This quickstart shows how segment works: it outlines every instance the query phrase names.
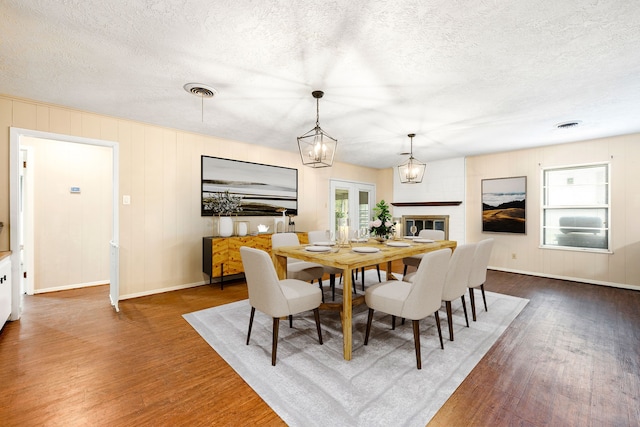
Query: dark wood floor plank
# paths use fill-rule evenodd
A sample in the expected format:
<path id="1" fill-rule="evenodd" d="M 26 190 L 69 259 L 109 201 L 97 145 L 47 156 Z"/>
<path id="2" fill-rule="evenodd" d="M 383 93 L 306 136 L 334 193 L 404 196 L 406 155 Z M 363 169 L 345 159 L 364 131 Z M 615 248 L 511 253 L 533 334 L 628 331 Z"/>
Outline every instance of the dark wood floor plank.
<path id="1" fill-rule="evenodd" d="M 108 303 L 108 288 L 104 286 L 25 297 L 25 313 L 20 321 L 7 324 L 0 334 L 0 416 L 2 426 L 49 425 L 138 426 L 177 425 L 254 425 L 281 426 L 285 424 L 226 363 L 182 318 L 183 314 L 247 298 L 246 285 L 241 280 L 220 288 L 215 284 L 122 301 L 120 313 L 114 313 Z M 500 272 L 490 271 L 485 289 L 531 299 L 527 306 L 431 421 L 432 426 L 472 425 L 511 426 L 598 425 L 637 426 L 640 410 L 640 292 Z M 394 271 L 402 272 L 402 263 L 394 264 Z M 485 311 L 478 305 L 480 318 Z"/>

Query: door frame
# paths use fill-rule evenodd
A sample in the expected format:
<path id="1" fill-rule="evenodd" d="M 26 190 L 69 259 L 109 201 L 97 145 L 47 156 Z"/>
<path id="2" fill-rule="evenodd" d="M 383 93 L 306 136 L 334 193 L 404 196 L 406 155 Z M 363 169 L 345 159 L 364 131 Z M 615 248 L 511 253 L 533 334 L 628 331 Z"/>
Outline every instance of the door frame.
<path id="1" fill-rule="evenodd" d="M 329 206 L 329 224 L 330 230 L 336 230 L 335 211 L 335 189 L 347 189 L 349 192 L 349 216 L 353 215 L 352 212 L 357 212 L 358 202 L 358 195 L 359 191 L 366 191 L 370 193 L 370 206 L 369 217 L 371 217 L 376 198 L 376 184 L 363 182 L 334 179 L 330 179 L 329 192 L 330 192 L 329 197 L 330 201 Z"/>
<path id="2" fill-rule="evenodd" d="M 117 250 L 113 251 L 113 247 L 118 248 L 119 234 L 119 143 L 112 141 L 73 136 L 14 127 L 10 127 L 10 154 L 9 158 L 10 168 L 10 242 L 12 269 L 12 309 L 10 320 L 19 320 L 22 311 L 21 302 L 21 281 L 22 273 L 20 269 L 20 234 L 23 226 L 19 208 L 20 198 L 20 170 L 22 166 L 20 160 L 20 140 L 22 136 L 65 142 L 110 147 L 112 152 L 112 238 L 109 243 L 112 249 L 110 263 L 110 294 L 111 304 L 118 312 L 119 286 L 119 258 Z"/>

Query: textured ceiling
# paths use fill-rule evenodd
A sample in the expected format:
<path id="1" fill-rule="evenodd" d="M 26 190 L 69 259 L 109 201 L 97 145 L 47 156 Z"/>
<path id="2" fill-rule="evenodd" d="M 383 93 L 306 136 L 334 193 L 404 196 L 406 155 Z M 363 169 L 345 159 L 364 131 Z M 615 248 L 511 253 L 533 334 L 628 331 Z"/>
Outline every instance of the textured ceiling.
<path id="1" fill-rule="evenodd" d="M 235 0 L 0 0 L 0 92 L 103 114 L 293 151 L 297 150 L 296 137 L 314 127 L 316 110 L 312 89 L 326 92 L 320 103 L 320 126 L 339 141 L 336 160 L 379 168 L 394 166 L 404 161 L 409 147 L 408 133 L 414 133 L 414 156 L 425 161 L 568 142 L 640 131 L 640 2 L 624 0 L 453 1 L 449 0 L 389 1 L 371 0 L 269 1 Z M 220 93 L 205 101 L 184 91 L 183 85 L 192 82 L 213 86 Z M 579 119 L 582 125 L 562 131 L 556 128 L 557 123 Z"/>

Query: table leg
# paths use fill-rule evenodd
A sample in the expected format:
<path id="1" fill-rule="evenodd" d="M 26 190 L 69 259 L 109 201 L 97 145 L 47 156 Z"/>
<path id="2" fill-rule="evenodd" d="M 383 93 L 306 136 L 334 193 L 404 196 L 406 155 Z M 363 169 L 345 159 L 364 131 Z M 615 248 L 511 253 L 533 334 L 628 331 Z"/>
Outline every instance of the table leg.
<path id="1" fill-rule="evenodd" d="M 278 278 L 282 280 L 287 278 L 287 257 L 285 256 L 276 255 L 274 258 L 274 263 L 276 271 Z"/>
<path id="2" fill-rule="evenodd" d="M 386 280 L 396 280 L 395 276 L 392 275 L 392 262 L 390 261 L 389 260 L 386 264 Z"/>
<path id="3" fill-rule="evenodd" d="M 351 360 L 352 356 L 352 269 L 344 269 L 343 272 L 344 281 L 343 288 L 343 309 L 342 313 L 343 341 L 343 355 L 345 360 Z"/>

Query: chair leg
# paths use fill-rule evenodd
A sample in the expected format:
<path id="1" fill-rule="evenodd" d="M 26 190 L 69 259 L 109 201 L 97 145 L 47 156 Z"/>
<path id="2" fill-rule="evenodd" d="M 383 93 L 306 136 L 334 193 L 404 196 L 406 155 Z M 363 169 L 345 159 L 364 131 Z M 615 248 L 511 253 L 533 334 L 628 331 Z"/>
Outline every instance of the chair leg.
<path id="1" fill-rule="evenodd" d="M 364 345 L 367 345 L 371 327 L 373 316 L 374 310 L 370 308 L 369 308 L 368 312 L 368 316 L 366 330 L 364 342 Z"/>
<path id="2" fill-rule="evenodd" d="M 379 265 L 376 265 L 378 280 L 379 278 L 379 282 L 381 282 L 381 275 Z"/>
<path id="3" fill-rule="evenodd" d="M 403 270 L 403 279 L 407 274 L 407 270 L 408 266 L 409 265 L 405 264 Z"/>
<path id="4" fill-rule="evenodd" d="M 362 280 L 361 278 L 362 284 L 362 291 L 366 290 L 365 289 L 365 268 L 363 267 L 361 268 L 361 272 Z"/>
<path id="5" fill-rule="evenodd" d="M 392 315 L 392 330 L 395 330 L 396 322 L 396 316 Z"/>
<path id="6" fill-rule="evenodd" d="M 319 314 L 319 309 L 317 308 L 316 307 L 313 311 L 317 329 L 319 341 L 319 344 L 322 345 L 323 343 L 321 331 L 320 321 Z"/>
<path id="7" fill-rule="evenodd" d="M 288 317 L 289 321 L 289 325 L 291 329 L 292 327 L 292 317 L 293 319 L 292 315 L 289 315 Z"/>
<path id="8" fill-rule="evenodd" d="M 318 279 L 319 286 L 321 293 L 322 298 L 321 300 L 323 304 L 325 302 L 324 297 L 323 289 L 322 284 L 322 279 Z"/>
<path id="9" fill-rule="evenodd" d="M 419 324 L 419 320 L 414 320 L 412 321 L 413 325 L 413 330 L 415 350 L 416 355 L 417 369 L 421 370 L 421 358 L 420 339 Z"/>
<path id="10" fill-rule="evenodd" d="M 451 301 L 445 301 L 446 310 L 448 323 L 449 333 L 449 337 L 450 341 L 454 341 L 453 327 L 452 316 L 452 312 Z"/>
<path id="11" fill-rule="evenodd" d="M 330 274 L 330 287 L 332 291 L 332 301 L 335 301 L 335 285 L 336 275 L 334 274 Z"/>
<path id="12" fill-rule="evenodd" d="M 480 285 L 482 295 L 484 303 L 485 311 L 488 311 L 487 306 L 485 292 L 484 288 L 484 284 Z"/>
<path id="13" fill-rule="evenodd" d="M 352 271 L 352 281 L 353 293 L 356 294 L 357 294 L 356 284 L 357 270 L 357 269 L 353 270 Z M 354 270 L 355 272 L 356 275 L 354 275 Z"/>
<path id="14" fill-rule="evenodd" d="M 272 366 L 276 365 L 277 343 L 278 339 L 279 319 L 278 317 L 274 317 L 273 320 L 273 326 L 272 347 Z"/>
<path id="15" fill-rule="evenodd" d="M 254 321 L 255 308 L 253 307 L 251 307 L 250 318 L 248 329 L 247 339 L 246 341 L 246 345 L 250 344 L 249 343 L 252 327 L 253 319 Z"/>
<path id="16" fill-rule="evenodd" d="M 439 314 L 437 310 L 434 314 L 435 314 L 436 323 L 440 341 L 441 349 L 444 349 L 443 341 L 442 336 L 440 321 Z"/>
<path id="17" fill-rule="evenodd" d="M 476 321 L 476 312 L 475 305 L 474 288 L 469 288 L 470 299 L 470 303 L 472 311 L 472 317 L 473 321 Z"/>
<path id="18" fill-rule="evenodd" d="M 462 295 L 461 298 L 464 314 L 465 316 L 466 326 L 469 327 L 469 323 L 468 318 L 466 304 L 464 295 Z"/>

